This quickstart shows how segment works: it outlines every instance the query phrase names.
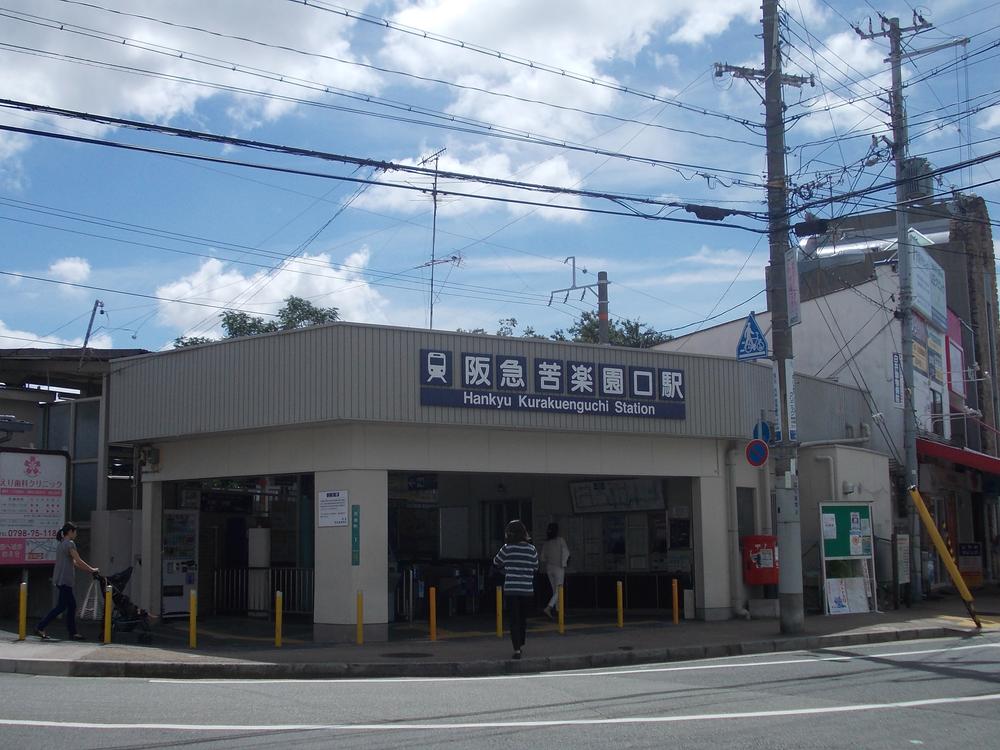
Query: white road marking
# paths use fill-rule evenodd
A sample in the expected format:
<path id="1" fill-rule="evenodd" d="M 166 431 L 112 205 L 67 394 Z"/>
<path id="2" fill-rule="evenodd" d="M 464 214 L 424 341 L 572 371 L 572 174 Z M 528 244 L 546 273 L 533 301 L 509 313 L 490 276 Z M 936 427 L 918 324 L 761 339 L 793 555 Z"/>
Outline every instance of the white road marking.
<path id="1" fill-rule="evenodd" d="M 1000 692 L 986 695 L 941 698 L 873 704 L 853 704 L 810 708 L 747 712 L 698 714 L 669 716 L 629 717 L 590 719 L 569 719 L 452 723 L 442 722 L 347 724 L 277 724 L 271 725 L 140 723 L 71 722 L 9 719 L 0 719 L 0 726 L 8 726 L 89 730 L 146 730 L 200 732 L 277 732 L 300 731 L 431 731 L 497 729 L 640 724 L 659 724 L 703 721 L 740 720 L 862 712 L 993 701 L 1000 701 Z"/>
<path id="2" fill-rule="evenodd" d="M 760 662 L 723 663 L 719 662 L 692 664 L 681 666 L 662 666 L 652 665 L 627 669 L 614 668 L 603 671 L 565 671 L 528 674 L 467 677 L 334 678 L 278 679 L 210 679 L 151 678 L 148 682 L 160 684 L 200 685 L 223 684 L 344 684 L 458 682 L 613 677 L 642 674 L 754 668 L 832 662 L 846 662 L 879 658 L 892 658 L 990 648 L 1000 648 L 1000 643 L 993 642 L 962 646 L 868 654 L 846 655 L 777 660 Z"/>

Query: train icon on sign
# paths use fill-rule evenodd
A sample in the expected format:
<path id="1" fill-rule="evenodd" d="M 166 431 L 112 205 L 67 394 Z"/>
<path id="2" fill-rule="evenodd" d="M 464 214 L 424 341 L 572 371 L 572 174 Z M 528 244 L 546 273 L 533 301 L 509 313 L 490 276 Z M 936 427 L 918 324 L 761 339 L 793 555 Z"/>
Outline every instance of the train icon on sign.
<path id="1" fill-rule="evenodd" d="M 448 351 L 426 349 L 421 351 L 421 385 L 427 385 L 452 386 L 452 353 Z"/>

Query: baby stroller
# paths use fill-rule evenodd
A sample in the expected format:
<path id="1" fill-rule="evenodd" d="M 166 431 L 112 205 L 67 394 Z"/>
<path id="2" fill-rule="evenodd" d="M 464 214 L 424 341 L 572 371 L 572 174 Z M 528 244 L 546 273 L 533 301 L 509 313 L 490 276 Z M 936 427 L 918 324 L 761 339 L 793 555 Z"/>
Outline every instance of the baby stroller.
<path id="1" fill-rule="evenodd" d="M 150 616 L 147 611 L 136 606 L 125 593 L 125 589 L 132 575 L 133 570 L 131 566 L 121 571 L 106 577 L 95 572 L 94 577 L 100 584 L 103 592 L 109 585 L 112 590 L 112 633 L 136 633 L 138 642 L 145 644 L 152 643 L 152 635 L 150 625 Z"/>

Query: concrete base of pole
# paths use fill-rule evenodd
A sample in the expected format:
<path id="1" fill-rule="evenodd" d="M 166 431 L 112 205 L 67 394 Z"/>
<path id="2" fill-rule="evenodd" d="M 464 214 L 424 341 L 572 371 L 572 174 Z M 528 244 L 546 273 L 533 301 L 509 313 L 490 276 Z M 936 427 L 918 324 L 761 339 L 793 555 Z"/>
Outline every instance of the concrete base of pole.
<path id="1" fill-rule="evenodd" d="M 802 632 L 804 625 L 804 613 L 800 513 L 797 487 L 778 486 L 775 490 L 779 563 L 779 583 L 780 629 L 782 634 L 793 634 Z"/>
<path id="2" fill-rule="evenodd" d="M 792 594 L 779 593 L 780 619 L 780 633 L 788 635 L 802 633 L 804 629 L 804 605 L 802 593 Z"/>

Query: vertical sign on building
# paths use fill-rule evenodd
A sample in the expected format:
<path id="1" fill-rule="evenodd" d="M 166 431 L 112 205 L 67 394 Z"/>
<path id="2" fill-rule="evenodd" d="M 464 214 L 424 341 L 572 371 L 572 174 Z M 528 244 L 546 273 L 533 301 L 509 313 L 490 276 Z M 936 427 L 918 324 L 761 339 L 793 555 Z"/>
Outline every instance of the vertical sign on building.
<path id="1" fill-rule="evenodd" d="M 893 395 L 893 405 L 899 408 L 904 408 L 903 379 L 903 373 L 900 353 L 892 352 L 892 373 Z"/>
<path id="2" fill-rule="evenodd" d="M 788 415 L 788 434 L 789 440 L 793 442 L 797 440 L 797 424 L 796 405 L 794 375 L 794 361 L 788 358 L 785 363 L 787 413 Z"/>
<path id="3" fill-rule="evenodd" d="M 798 270 L 797 266 L 798 248 L 792 247 L 785 252 L 785 278 L 787 305 L 788 325 L 793 326 L 801 323 L 801 305 Z"/>
<path id="4" fill-rule="evenodd" d="M 775 441 L 779 443 L 783 440 L 783 424 L 780 394 L 779 367 L 777 361 L 772 361 L 773 388 L 773 398 L 775 417 Z"/>
<path id="5" fill-rule="evenodd" d="M 360 505 L 351 505 L 351 532 L 352 554 L 352 566 L 360 566 Z"/>

